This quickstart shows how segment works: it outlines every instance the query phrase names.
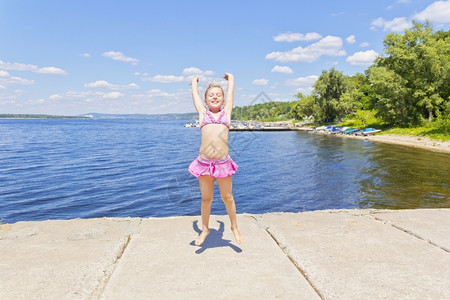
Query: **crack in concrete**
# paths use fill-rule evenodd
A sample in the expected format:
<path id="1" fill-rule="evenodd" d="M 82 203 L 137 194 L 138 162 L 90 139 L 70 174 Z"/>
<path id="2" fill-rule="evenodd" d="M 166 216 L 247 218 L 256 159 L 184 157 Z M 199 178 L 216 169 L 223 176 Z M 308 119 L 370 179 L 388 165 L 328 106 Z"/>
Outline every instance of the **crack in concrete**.
<path id="1" fill-rule="evenodd" d="M 301 274 L 316 293 L 322 300 L 325 300 L 325 298 L 315 286 L 311 280 L 308 276 L 305 270 L 302 269 L 295 260 L 290 253 L 288 245 L 283 244 L 281 240 L 282 239 L 280 239 L 276 237 L 276 233 L 272 232 L 270 227 L 267 223 L 262 220 L 258 220 L 255 216 L 251 215 L 252 218 L 257 222 L 260 227 L 264 229 L 267 233 L 274 241 L 277 245 L 283 252 L 291 262 L 294 266 Z"/>
<path id="2" fill-rule="evenodd" d="M 98 299 L 100 299 L 107 287 L 109 282 L 115 271 L 117 266 L 131 241 L 133 235 L 139 232 L 134 232 L 129 234 L 125 235 L 124 241 L 120 245 L 115 258 L 111 265 L 106 268 L 106 270 L 103 270 L 103 276 L 100 281 L 96 289 L 92 295 L 93 296 Z M 138 224 L 130 224 L 138 229 L 142 221 L 140 217 Z"/>
<path id="3" fill-rule="evenodd" d="M 445 248 L 447 247 L 441 246 L 439 245 L 429 239 L 425 238 L 418 234 L 412 231 L 395 224 L 389 221 L 370 215 L 370 217 L 371 217 L 378 221 L 383 223 L 384 224 L 388 224 L 394 228 L 410 235 L 418 239 L 428 243 L 435 247 L 436 247 L 448 253 L 450 253 L 450 249 Z"/>

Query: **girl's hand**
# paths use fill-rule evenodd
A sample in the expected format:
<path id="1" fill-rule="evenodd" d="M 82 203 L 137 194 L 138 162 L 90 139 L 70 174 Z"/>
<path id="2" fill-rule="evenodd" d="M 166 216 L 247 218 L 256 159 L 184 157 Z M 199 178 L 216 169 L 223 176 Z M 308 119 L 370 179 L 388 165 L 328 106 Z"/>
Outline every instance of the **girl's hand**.
<path id="1" fill-rule="evenodd" d="M 230 73 L 225 73 L 225 76 L 224 74 L 223 78 L 228 81 L 230 78 L 233 78 L 233 75 Z"/>
<path id="2" fill-rule="evenodd" d="M 194 83 L 198 83 L 199 81 L 198 75 L 197 77 L 194 77 L 191 82 L 191 83 L 188 84 L 191 85 Z"/>

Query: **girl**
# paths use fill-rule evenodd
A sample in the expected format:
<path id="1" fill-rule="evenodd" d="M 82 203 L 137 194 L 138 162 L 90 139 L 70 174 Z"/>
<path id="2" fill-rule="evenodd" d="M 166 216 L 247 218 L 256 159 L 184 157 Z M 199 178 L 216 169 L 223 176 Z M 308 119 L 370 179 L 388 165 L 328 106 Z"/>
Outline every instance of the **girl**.
<path id="1" fill-rule="evenodd" d="M 202 197 L 201 207 L 202 223 L 202 231 L 195 241 L 195 245 L 201 245 L 209 233 L 209 220 L 213 198 L 214 180 L 217 181 L 220 191 L 221 198 L 224 203 L 231 222 L 231 229 L 238 244 L 244 241 L 237 227 L 236 214 L 236 208 L 232 192 L 232 176 L 238 168 L 237 164 L 229 156 L 228 140 L 229 128 L 231 120 L 231 114 L 233 106 L 234 82 L 234 76 L 229 73 L 225 73 L 224 79 L 228 81 L 227 95 L 225 100 L 223 90 L 219 85 L 210 84 L 205 93 L 205 102 L 207 107 L 204 106 L 199 94 L 198 85 L 198 77 L 194 78 L 191 83 L 192 87 L 192 94 L 194 105 L 199 115 L 199 119 L 201 131 L 201 144 L 198 157 L 189 165 L 189 172 L 199 179 L 199 184 Z"/>

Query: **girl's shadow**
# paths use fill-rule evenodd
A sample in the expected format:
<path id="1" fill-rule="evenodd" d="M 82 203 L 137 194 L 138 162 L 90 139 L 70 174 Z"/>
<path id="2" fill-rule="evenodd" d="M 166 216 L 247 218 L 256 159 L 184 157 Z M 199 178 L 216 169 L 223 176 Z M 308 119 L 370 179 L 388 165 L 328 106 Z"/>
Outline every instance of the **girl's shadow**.
<path id="1" fill-rule="evenodd" d="M 231 240 L 227 240 L 223 239 L 224 227 L 224 223 L 220 221 L 216 221 L 221 225 L 218 230 L 214 229 L 210 229 L 210 232 L 203 243 L 198 250 L 195 251 L 196 254 L 200 254 L 204 252 L 207 248 L 227 247 L 231 247 L 235 252 L 240 253 L 242 252 L 242 249 L 232 244 L 231 245 Z M 193 228 L 198 234 L 202 233 L 198 226 L 198 221 L 193 221 Z M 195 241 L 191 241 L 190 245 L 196 246 Z"/>

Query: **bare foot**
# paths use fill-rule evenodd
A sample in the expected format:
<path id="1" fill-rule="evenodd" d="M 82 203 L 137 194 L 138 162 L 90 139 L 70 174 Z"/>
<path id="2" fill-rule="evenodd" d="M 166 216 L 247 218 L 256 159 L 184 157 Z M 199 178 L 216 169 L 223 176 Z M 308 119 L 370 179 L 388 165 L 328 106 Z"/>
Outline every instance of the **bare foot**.
<path id="1" fill-rule="evenodd" d="M 232 231 L 234 235 L 236 242 L 239 244 L 243 242 L 243 238 L 240 233 L 238 229 L 239 228 L 231 228 Z"/>
<path id="2" fill-rule="evenodd" d="M 203 230 L 201 234 L 197 237 L 195 241 L 195 245 L 200 246 L 204 241 L 208 235 L 209 235 L 210 231 L 208 228 L 207 230 Z"/>

